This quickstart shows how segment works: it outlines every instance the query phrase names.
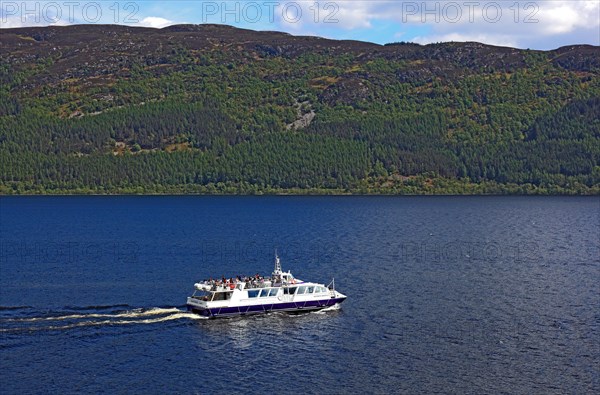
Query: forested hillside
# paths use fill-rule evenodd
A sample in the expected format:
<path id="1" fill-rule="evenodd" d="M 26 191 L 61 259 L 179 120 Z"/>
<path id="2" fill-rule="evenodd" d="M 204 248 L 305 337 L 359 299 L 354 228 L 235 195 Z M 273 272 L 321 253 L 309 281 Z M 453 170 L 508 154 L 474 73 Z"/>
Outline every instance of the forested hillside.
<path id="1" fill-rule="evenodd" d="M 545 52 L 489 46 L 477 43 L 449 43 L 426 45 L 399 43 L 382 46 L 369 43 L 294 36 L 275 32 L 257 32 L 216 25 L 181 25 L 160 29 L 91 25 L 63 27 L 4 29 L 0 32 L 0 193 L 509 193 L 538 193 L 599 194 L 600 186 L 600 47 L 573 46 Z"/>

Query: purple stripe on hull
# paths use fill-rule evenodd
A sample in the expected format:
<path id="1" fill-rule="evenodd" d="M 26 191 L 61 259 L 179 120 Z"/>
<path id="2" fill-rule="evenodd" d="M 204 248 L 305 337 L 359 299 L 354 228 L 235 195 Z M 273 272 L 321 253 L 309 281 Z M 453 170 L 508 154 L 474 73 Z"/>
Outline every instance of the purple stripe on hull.
<path id="1" fill-rule="evenodd" d="M 188 310 L 201 315 L 209 317 L 226 316 L 263 313 L 275 311 L 286 311 L 291 312 L 315 310 L 335 305 L 337 303 L 343 302 L 346 298 L 332 298 L 332 299 L 312 301 L 280 303 L 269 305 L 257 305 L 234 307 L 228 307 L 208 309 L 199 309 L 192 306 L 188 305 Z"/>

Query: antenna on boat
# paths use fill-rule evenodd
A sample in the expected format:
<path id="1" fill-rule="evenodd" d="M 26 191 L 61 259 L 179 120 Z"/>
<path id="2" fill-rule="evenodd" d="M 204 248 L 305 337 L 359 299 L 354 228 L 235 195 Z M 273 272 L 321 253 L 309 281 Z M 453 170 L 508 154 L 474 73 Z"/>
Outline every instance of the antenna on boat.
<path id="1" fill-rule="evenodd" d="M 276 248 L 275 250 L 275 263 L 274 274 L 277 275 L 282 273 L 281 265 L 277 250 Z"/>

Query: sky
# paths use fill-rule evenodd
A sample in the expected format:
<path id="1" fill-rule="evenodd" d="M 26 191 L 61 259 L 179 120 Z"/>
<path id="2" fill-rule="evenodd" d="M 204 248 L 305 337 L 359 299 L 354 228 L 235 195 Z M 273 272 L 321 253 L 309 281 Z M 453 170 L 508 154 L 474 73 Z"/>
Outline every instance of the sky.
<path id="1" fill-rule="evenodd" d="M 66 25 L 87 23 L 98 24 L 115 24 L 161 28 L 169 25 L 187 23 L 195 24 L 210 23 L 225 24 L 248 29 L 282 31 L 297 35 L 310 35 L 336 39 L 348 39 L 374 42 L 382 44 L 403 41 L 423 44 L 452 41 L 474 41 L 495 45 L 546 50 L 574 44 L 600 45 L 600 0 L 548 0 L 528 1 L 448 0 L 430 1 L 294 0 L 218 0 L 214 1 L 194 0 L 60 0 L 48 1 L 0 0 L 0 28 L 31 26 Z"/>

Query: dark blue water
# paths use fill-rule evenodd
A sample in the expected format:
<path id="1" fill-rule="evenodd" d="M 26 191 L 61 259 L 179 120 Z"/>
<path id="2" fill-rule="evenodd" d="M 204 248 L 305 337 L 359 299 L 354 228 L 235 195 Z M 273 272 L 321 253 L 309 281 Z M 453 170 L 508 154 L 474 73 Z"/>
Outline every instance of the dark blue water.
<path id="1" fill-rule="evenodd" d="M 599 198 L 475 197 L 403 198 L 359 197 L 5 197 L 0 199 L 0 390 L 5 393 L 143 392 L 230 393 L 300 392 L 311 393 L 598 393 L 600 389 L 600 205 Z M 300 278 L 327 283 L 335 276 L 337 288 L 349 297 L 339 310 L 290 316 L 285 314 L 205 321 L 183 311 L 193 283 L 202 278 L 271 272 L 274 248 L 278 248 L 284 267 Z"/>

